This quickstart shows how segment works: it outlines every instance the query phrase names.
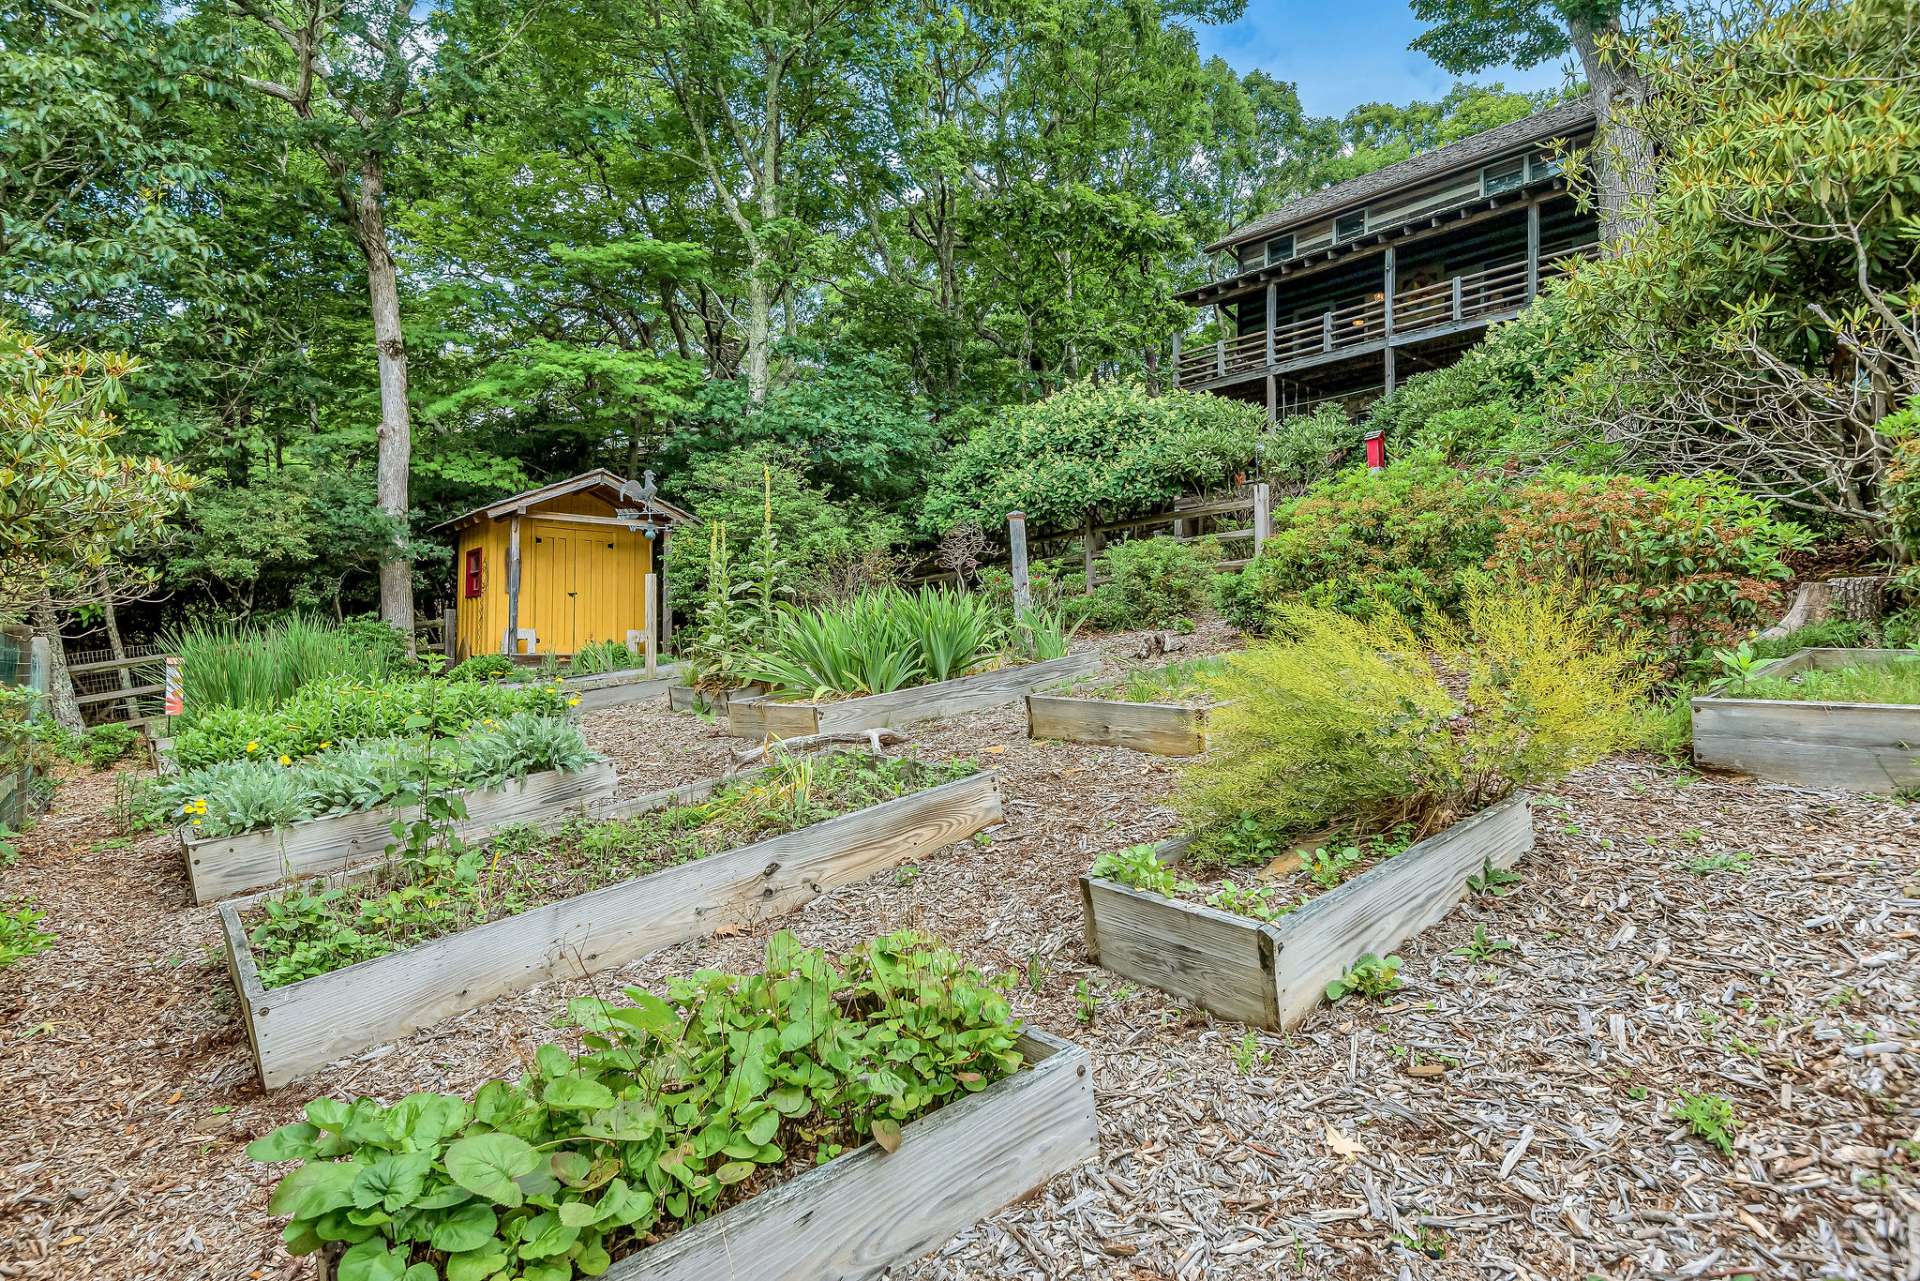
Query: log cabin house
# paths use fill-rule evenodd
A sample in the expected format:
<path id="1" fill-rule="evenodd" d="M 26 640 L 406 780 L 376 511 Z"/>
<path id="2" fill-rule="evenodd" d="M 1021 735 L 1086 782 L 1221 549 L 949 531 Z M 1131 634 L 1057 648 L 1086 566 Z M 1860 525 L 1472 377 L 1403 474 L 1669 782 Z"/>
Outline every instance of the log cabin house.
<path id="1" fill-rule="evenodd" d="M 1491 324 L 1514 317 L 1569 260 L 1598 253 L 1598 219 L 1577 208 L 1556 158 L 1566 146 L 1587 146 L 1596 128 L 1593 104 L 1584 95 L 1525 118 L 1292 200 L 1206 248 L 1227 258 L 1224 277 L 1177 296 L 1220 320 L 1217 341 L 1184 345 L 1176 334 L 1172 361 L 1174 386 L 1265 403 L 1270 418 L 1308 412 L 1331 400 L 1355 410 L 1416 372 L 1448 365 L 1483 337 Z"/>
<path id="2" fill-rule="evenodd" d="M 671 614 L 663 568 L 670 528 L 693 518 L 655 495 L 651 471 L 638 485 L 601 468 L 475 508 L 435 528 L 454 530 L 457 539 L 453 654 L 457 660 L 481 653 L 572 655 L 589 642 L 613 640 L 639 650 L 649 626 L 664 651 L 671 641 Z M 654 599 L 646 598 L 649 574 L 654 585 Z"/>

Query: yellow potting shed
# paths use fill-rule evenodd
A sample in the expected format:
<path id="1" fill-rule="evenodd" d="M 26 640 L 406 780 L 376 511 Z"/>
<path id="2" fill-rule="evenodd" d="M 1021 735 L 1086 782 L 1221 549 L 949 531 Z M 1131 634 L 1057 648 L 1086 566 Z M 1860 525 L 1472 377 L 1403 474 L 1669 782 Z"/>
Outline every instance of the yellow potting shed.
<path id="1" fill-rule="evenodd" d="M 639 649 L 650 626 L 664 651 L 672 637 L 663 559 L 671 527 L 692 517 L 655 496 L 652 472 L 637 485 L 601 468 L 469 511 L 436 528 L 456 530 L 454 650 L 457 659 L 484 653 L 571 655 L 591 641 L 615 640 Z"/>

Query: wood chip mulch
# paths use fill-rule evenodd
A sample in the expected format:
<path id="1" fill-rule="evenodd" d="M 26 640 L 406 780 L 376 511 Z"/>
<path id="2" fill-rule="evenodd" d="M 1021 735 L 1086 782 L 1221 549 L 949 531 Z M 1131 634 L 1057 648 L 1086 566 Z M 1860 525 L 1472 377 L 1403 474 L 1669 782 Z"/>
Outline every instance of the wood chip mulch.
<path id="1" fill-rule="evenodd" d="M 1289 1035 L 1250 1034 L 1085 965 L 1076 877 L 1100 850 L 1165 834 L 1178 763 L 1119 750 L 1029 742 L 1018 706 L 910 731 L 906 750 L 931 757 L 972 756 L 999 771 L 1008 819 L 988 845 L 961 844 L 908 871 L 833 891 L 780 922 L 660 953 L 619 972 L 539 987 L 371 1051 L 268 1097 L 253 1082 L 209 908 L 192 908 L 171 837 L 119 837 L 113 802 L 134 772 L 71 775 L 0 890 L 33 899 L 61 939 L 0 977 L 0 1278 L 307 1278 L 311 1265 L 283 1255 L 264 1203 L 276 1173 L 245 1158 L 245 1142 L 290 1119 L 313 1094 L 463 1090 L 520 1068 L 569 996 L 655 982 L 698 965 L 752 967 L 774 927 L 835 949 L 878 931 L 913 926 L 935 933 L 984 967 L 1021 967 L 1015 1004 L 1029 1020 L 1089 1046 L 1096 1060 L 1102 1155 L 896 1273 L 913 1281 L 1088 1277 L 1135 1281 L 1209 1278 L 1920 1278 L 1920 810 L 1888 801 L 1775 787 L 1628 756 L 1584 772 L 1538 803 L 1539 842 L 1508 897 L 1473 900 L 1401 952 L 1406 986 L 1381 1004 L 1324 1007 Z M 587 717 L 588 736 L 621 765 L 624 790 L 648 790 L 717 772 L 733 745 L 695 717 L 632 705 Z M 1728 1158 L 1671 1116 L 1683 1093 L 1725 1095 L 1740 1123 Z M 1514 950 L 1468 957 L 1477 927 Z M 1230 643 L 1224 632 L 1202 630 L 1191 653 Z M 1109 657 L 1129 654 L 1138 637 L 1102 640 Z"/>

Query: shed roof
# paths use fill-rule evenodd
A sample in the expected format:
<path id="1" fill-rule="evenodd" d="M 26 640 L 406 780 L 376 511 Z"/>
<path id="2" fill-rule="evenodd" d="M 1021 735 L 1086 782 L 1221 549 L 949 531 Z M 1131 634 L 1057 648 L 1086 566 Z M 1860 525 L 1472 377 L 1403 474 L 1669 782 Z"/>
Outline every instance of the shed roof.
<path id="1" fill-rule="evenodd" d="M 1279 231 L 1366 202 L 1391 191 L 1425 182 L 1455 170 L 1472 167 L 1509 149 L 1584 132 L 1595 124 L 1595 108 L 1590 95 L 1582 95 L 1540 112 L 1340 183 L 1294 198 L 1271 213 L 1240 226 L 1206 248 L 1209 253 Z"/>
<path id="2" fill-rule="evenodd" d="M 643 497 L 642 488 L 603 467 L 519 493 L 490 504 L 472 509 L 435 526 L 434 530 L 460 527 L 485 519 L 498 519 L 525 511 L 541 503 L 569 495 L 597 490 L 603 498 L 617 507 L 623 505 L 636 506 L 639 512 L 635 523 L 659 525 L 675 524 L 693 520 L 692 514 L 657 497 Z M 650 481 L 653 473 L 647 472 L 646 479 Z"/>

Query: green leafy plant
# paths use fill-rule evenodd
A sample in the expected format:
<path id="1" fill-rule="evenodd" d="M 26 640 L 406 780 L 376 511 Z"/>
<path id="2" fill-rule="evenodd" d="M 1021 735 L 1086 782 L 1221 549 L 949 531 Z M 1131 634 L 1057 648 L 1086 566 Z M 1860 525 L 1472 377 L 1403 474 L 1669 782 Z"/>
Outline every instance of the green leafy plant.
<path id="1" fill-rule="evenodd" d="M 1685 1123 L 1693 1135 L 1730 1158 L 1733 1154 L 1733 1143 L 1740 1126 L 1732 1101 L 1717 1093 L 1692 1094 L 1682 1091 L 1669 1113 L 1674 1119 Z"/>
<path id="2" fill-rule="evenodd" d="M 1518 944 L 1508 939 L 1497 939 L 1489 936 L 1484 925 L 1476 924 L 1470 942 L 1466 945 L 1453 949 L 1453 954 L 1462 956 L 1473 962 L 1486 962 L 1500 954 L 1515 950 Z"/>
<path id="3" fill-rule="evenodd" d="M 599 759 L 587 746 L 577 727 L 561 718 L 524 711 L 495 721 L 490 718 L 435 750 L 432 736 L 418 730 L 409 738 L 375 739 L 344 747 L 332 747 L 301 759 L 252 753 L 248 758 L 190 768 L 154 779 L 141 788 L 135 804 L 150 825 L 176 821 L 197 836 L 218 836 L 284 825 L 307 818 L 372 809 L 407 794 L 422 760 L 428 761 L 438 785 L 448 789 L 489 787 L 536 772 L 579 769 Z M 430 725 L 443 709 L 433 708 L 400 719 L 398 729 Z"/>
<path id="4" fill-rule="evenodd" d="M 620 820 L 572 822 L 552 835 L 523 829 L 498 833 L 488 847 L 467 847 L 444 829 L 462 815 L 460 798 L 445 791 L 450 772 L 439 765 L 442 752 L 405 763 L 392 790 L 422 812 L 409 822 L 396 822 L 390 863 L 378 876 L 344 885 L 295 887 L 263 898 L 243 917 L 262 983 L 271 989 L 543 905 L 803 827 L 975 772 L 973 762 L 929 763 L 843 752 L 815 758 L 780 756 L 769 770 L 734 781 L 704 800 Z"/>
<path id="5" fill-rule="evenodd" d="M 1091 873 L 1094 877 L 1116 881 L 1131 888 L 1172 898 L 1177 891 L 1176 878 L 1172 869 L 1156 856 L 1154 845 L 1146 842 L 1099 855 L 1092 864 Z"/>
<path id="6" fill-rule="evenodd" d="M 398 651 L 364 627 L 335 626 L 296 614 L 275 625 L 263 626 L 222 620 L 188 624 L 164 633 L 160 641 L 167 651 L 180 657 L 182 686 L 186 699 L 186 723 L 190 725 L 204 713 L 224 708 L 270 710 L 289 700 L 304 685 L 322 679 L 354 678 L 374 683 L 404 667 L 405 638 L 376 619 L 373 624 L 399 645 Z"/>
<path id="7" fill-rule="evenodd" d="M 458 682 L 473 682 L 502 680 L 512 676 L 517 667 L 510 657 L 504 654 L 489 653 L 472 655 L 452 668 L 448 675 L 449 679 Z"/>
<path id="8" fill-rule="evenodd" d="M 623 642 L 611 640 L 601 640 L 584 643 L 573 656 L 569 669 L 572 675 L 599 675 L 637 666 L 643 659 L 635 655 Z"/>
<path id="9" fill-rule="evenodd" d="M 1907 705 L 1920 704 L 1920 657 L 1897 657 L 1882 663 L 1860 663 L 1844 667 L 1801 670 L 1784 677 L 1767 677 L 1750 681 L 1740 693 L 1745 698 L 1791 701 L 1821 701 Z"/>
<path id="10" fill-rule="evenodd" d="M 1205 898 L 1206 905 L 1217 909 L 1264 922 L 1277 920 L 1304 905 L 1305 899 L 1296 902 L 1287 901 L 1277 886 L 1246 887 L 1227 881 Z"/>
<path id="11" fill-rule="evenodd" d="M 55 933 L 39 929 L 45 915 L 24 901 L 14 906 L 9 906 L 0 900 L 0 968 L 4 968 L 23 958 L 37 954 L 51 947 L 58 937 Z"/>
<path id="12" fill-rule="evenodd" d="M 1733 872 L 1743 874 L 1750 870 L 1755 856 L 1749 851 L 1731 851 L 1702 856 L 1689 861 L 1686 865 L 1688 871 L 1697 875 L 1705 875 L 1722 872 Z"/>
<path id="13" fill-rule="evenodd" d="M 327 678 L 310 682 L 274 709 L 224 708 L 204 713 L 174 739 L 175 763 L 187 770 L 227 761 L 298 759 L 345 743 L 405 734 L 410 720 L 430 710 L 424 733 L 439 737 L 462 735 L 523 713 L 559 716 L 575 700 L 554 680 L 528 684 L 413 679 L 373 681 Z"/>
<path id="14" fill-rule="evenodd" d="M 996 655 L 1003 635 L 998 613 L 985 597 L 938 586 L 910 594 L 895 588 L 866 592 L 838 605 L 780 611 L 768 626 L 759 648 L 739 665 L 746 677 L 764 682 L 778 693 L 800 697 L 826 697 L 836 694 L 873 694 L 962 676 Z"/>
<path id="15" fill-rule="evenodd" d="M 821 1163 L 869 1139 L 889 1151 L 901 1145 L 907 1123 L 1019 1069 L 1018 1030 L 1002 989 L 920 935 L 885 935 L 834 961 L 782 931 L 769 940 L 764 971 L 749 976 L 707 971 L 670 981 L 664 994 L 628 988 L 625 1002 L 576 997 L 567 1007 L 580 1049 L 545 1044 L 518 1081 L 490 1081 L 470 1097 L 423 1092 L 386 1105 L 372 1099 L 314 1099 L 304 1118 L 251 1143 L 248 1155 L 261 1162 L 301 1162 L 275 1186 L 269 1209 L 289 1219 L 282 1238 L 294 1255 L 340 1247 L 340 1277 L 462 1281 L 506 1275 L 552 1281 L 599 1275 L 615 1260 L 716 1211 L 741 1185 L 783 1175 L 808 1152 Z"/>
<path id="16" fill-rule="evenodd" d="M 1329 983 L 1325 990 L 1326 999 L 1334 1003 L 1353 995 L 1376 1000 L 1401 987 L 1403 983 L 1398 974 L 1403 962 L 1397 955 L 1380 956 L 1367 952 L 1353 962 L 1341 977 Z"/>
<path id="17" fill-rule="evenodd" d="M 84 733 L 82 750 L 87 763 L 96 770 L 109 768 L 127 755 L 138 741 L 138 732 L 129 725 L 108 723 L 89 727 Z"/>
<path id="18" fill-rule="evenodd" d="M 1520 874 L 1494 866 L 1490 860 L 1483 860 L 1482 871 L 1470 875 L 1467 880 L 1468 890 L 1473 894 L 1496 898 L 1505 897 L 1523 879 Z"/>
<path id="19" fill-rule="evenodd" d="M 1248 1030 L 1234 1047 L 1233 1060 L 1236 1073 L 1243 1076 L 1251 1074 L 1255 1067 L 1266 1062 L 1270 1057 L 1270 1052 L 1261 1047 L 1256 1033 Z"/>

